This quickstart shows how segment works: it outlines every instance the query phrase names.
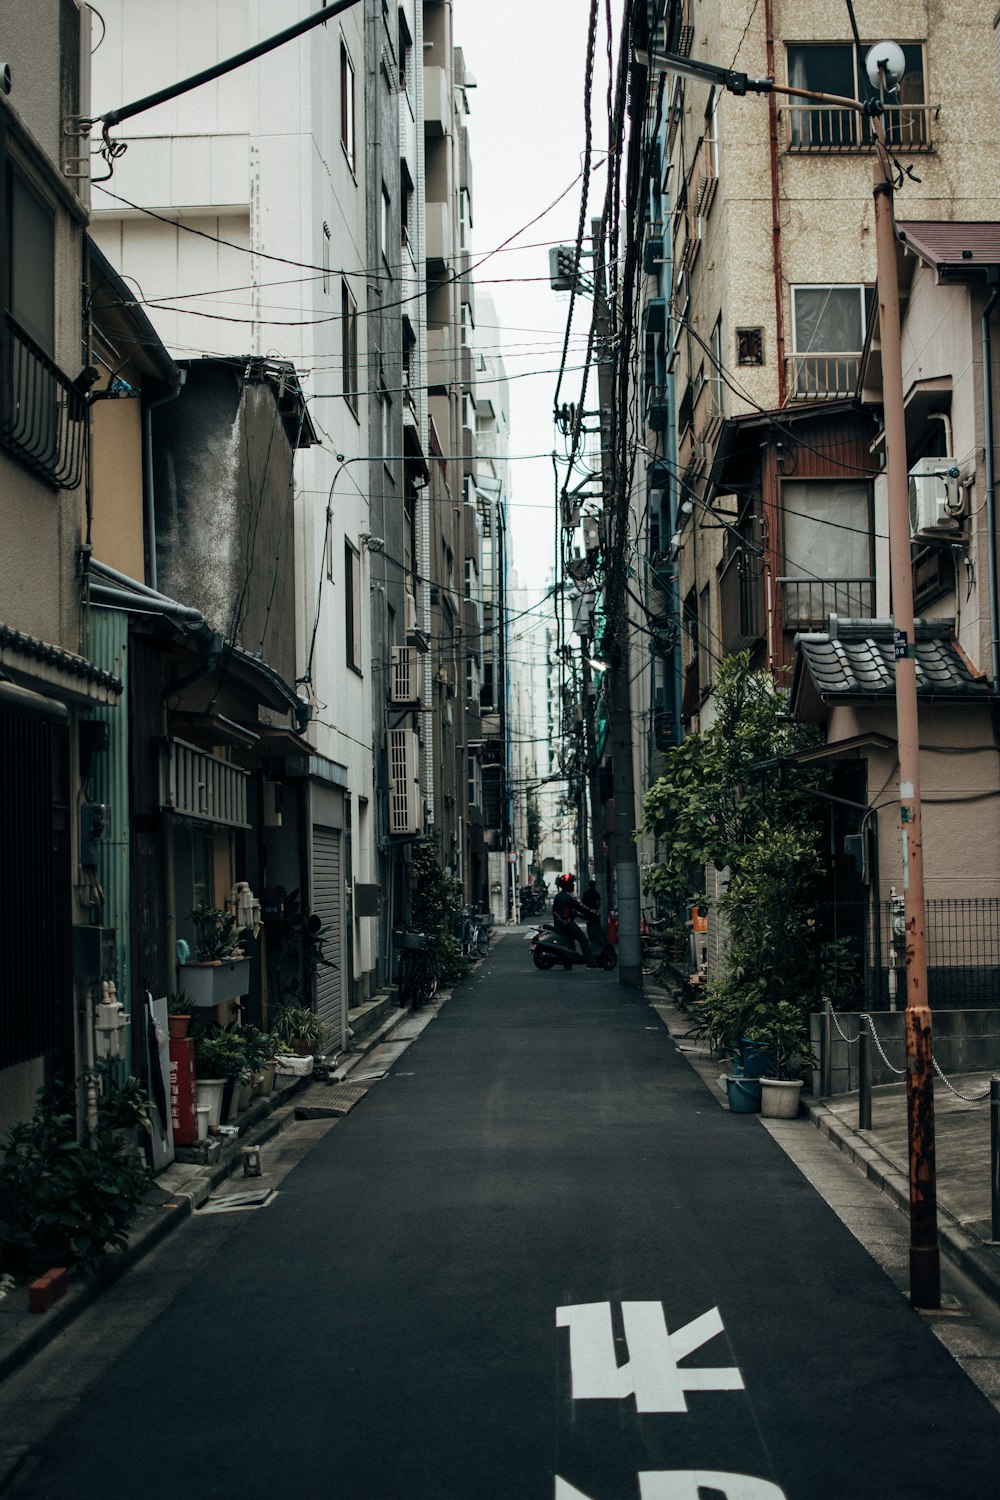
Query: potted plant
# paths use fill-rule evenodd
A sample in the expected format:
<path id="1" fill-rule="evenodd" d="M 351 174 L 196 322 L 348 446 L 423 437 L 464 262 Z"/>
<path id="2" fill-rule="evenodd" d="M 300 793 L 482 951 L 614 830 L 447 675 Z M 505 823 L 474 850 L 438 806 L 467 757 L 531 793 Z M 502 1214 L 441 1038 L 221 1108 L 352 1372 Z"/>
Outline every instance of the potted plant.
<path id="1" fill-rule="evenodd" d="M 168 1023 L 169 1035 L 171 1039 L 181 1039 L 187 1036 L 191 1018 L 191 1003 L 186 994 L 182 991 L 168 995 Z"/>
<path id="2" fill-rule="evenodd" d="M 249 988 L 249 960 L 242 947 L 246 930 L 239 926 L 235 915 L 221 908 L 199 905 L 188 914 L 196 929 L 194 957 L 186 959 L 181 966 L 185 990 L 193 1004 L 200 1006 L 214 1006 L 224 1001 L 242 996 Z"/>
<path id="3" fill-rule="evenodd" d="M 272 1091 L 275 1072 L 275 1053 L 281 1044 L 280 1039 L 271 1033 L 261 1031 L 254 1027 L 247 1027 L 244 1033 L 247 1062 L 253 1086 L 253 1093 L 258 1096 L 268 1096 Z"/>
<path id="4" fill-rule="evenodd" d="M 774 1004 L 769 1013 L 752 1024 L 749 1038 L 759 1049 L 768 1051 L 773 1059 L 773 1074 L 761 1078 L 761 1114 L 773 1118 L 794 1118 L 798 1112 L 803 1080 L 800 1073 L 803 1065 L 813 1065 L 814 1058 L 810 1048 L 806 1004 L 790 1000 L 783 1000 Z"/>
<path id="5" fill-rule="evenodd" d="M 218 1126 L 223 1116 L 228 1120 L 232 1112 L 239 1084 L 249 1079 L 246 1049 L 241 1033 L 233 1031 L 206 1032 L 196 1038 L 195 1053 L 195 1065 L 199 1106 L 209 1104 L 209 1128 Z"/>
<path id="6" fill-rule="evenodd" d="M 326 1036 L 326 1027 L 313 1010 L 302 1006 L 287 1006 L 277 1013 L 274 1023 L 274 1035 L 280 1041 L 289 1045 L 294 1053 L 300 1056 L 316 1055 L 321 1053 Z"/>

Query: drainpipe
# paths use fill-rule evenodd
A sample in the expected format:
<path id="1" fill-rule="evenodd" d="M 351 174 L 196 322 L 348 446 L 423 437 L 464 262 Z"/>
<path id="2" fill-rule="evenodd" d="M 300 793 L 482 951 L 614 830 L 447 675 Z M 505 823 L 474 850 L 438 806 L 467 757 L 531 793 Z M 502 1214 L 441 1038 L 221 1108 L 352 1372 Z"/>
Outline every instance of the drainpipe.
<path id="1" fill-rule="evenodd" d="M 142 421 L 142 461 L 145 521 L 148 544 L 148 572 L 150 586 L 155 590 L 158 585 L 156 551 L 152 434 L 152 413 L 154 409 L 178 398 L 186 380 L 186 371 L 181 370 L 176 384 L 162 397 L 143 404 Z"/>
<path id="2" fill-rule="evenodd" d="M 769 168 L 772 223 L 772 267 L 774 288 L 778 406 L 784 407 L 787 397 L 783 303 L 783 281 L 780 204 L 780 178 L 776 97 L 769 91 L 767 98 L 769 117 Z M 765 33 L 767 78 L 775 79 L 775 50 L 773 17 L 771 0 L 765 0 Z"/>
<path id="3" fill-rule="evenodd" d="M 988 564 L 992 683 L 994 693 L 1000 692 L 1000 616 L 998 612 L 998 575 L 995 482 L 995 455 L 993 409 L 992 356 L 990 318 L 1000 298 L 1000 268 L 994 267 L 988 271 L 988 281 L 991 291 L 981 317 L 983 376 L 983 397 Z"/>

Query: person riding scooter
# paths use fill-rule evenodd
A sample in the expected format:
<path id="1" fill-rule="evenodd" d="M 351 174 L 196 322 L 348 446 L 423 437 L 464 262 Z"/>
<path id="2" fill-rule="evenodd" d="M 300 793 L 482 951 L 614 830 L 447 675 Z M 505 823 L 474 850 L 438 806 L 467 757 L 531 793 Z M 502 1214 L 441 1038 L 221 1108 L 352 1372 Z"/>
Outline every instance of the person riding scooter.
<path id="1" fill-rule="evenodd" d="M 579 915 L 586 922 L 593 914 L 574 896 L 575 880 L 572 874 L 560 875 L 557 881 L 557 893 L 553 901 L 553 924 L 557 933 L 578 946 L 588 967 L 597 968 L 591 945 L 586 934 L 574 919 Z"/>

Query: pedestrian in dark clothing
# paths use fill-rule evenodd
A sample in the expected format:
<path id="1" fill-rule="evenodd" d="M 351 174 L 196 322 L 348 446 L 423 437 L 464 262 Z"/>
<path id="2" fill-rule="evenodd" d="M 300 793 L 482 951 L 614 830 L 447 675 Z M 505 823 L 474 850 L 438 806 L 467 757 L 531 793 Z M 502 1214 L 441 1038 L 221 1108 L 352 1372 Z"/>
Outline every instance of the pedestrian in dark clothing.
<path id="1" fill-rule="evenodd" d="M 587 936 L 592 955 L 596 959 L 597 955 L 603 951 L 605 943 L 605 937 L 600 921 L 601 897 L 593 878 L 580 898 L 589 915 L 585 918 Z"/>
<path id="2" fill-rule="evenodd" d="M 558 890 L 553 902 L 553 921 L 556 931 L 569 939 L 579 947 L 588 967 L 596 967 L 591 946 L 586 935 L 575 919 L 578 915 L 586 921 L 590 915 L 589 909 L 577 899 L 574 893 L 575 880 L 571 874 L 564 874 L 557 882 Z"/>

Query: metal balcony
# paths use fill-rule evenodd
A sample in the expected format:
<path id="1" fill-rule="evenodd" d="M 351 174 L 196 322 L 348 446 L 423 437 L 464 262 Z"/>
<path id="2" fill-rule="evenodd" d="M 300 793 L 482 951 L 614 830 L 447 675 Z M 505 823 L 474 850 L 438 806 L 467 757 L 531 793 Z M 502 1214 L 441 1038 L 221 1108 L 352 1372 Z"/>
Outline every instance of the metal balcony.
<path id="1" fill-rule="evenodd" d="M 828 105 L 796 103 L 783 109 L 786 120 L 786 150 L 791 153 L 820 154 L 851 154 L 874 151 L 876 143 L 871 121 L 857 112 Z M 887 143 L 891 148 L 914 153 L 926 153 L 933 150 L 932 123 L 937 117 L 939 106 L 923 104 L 886 105 L 883 117 Z"/>
<path id="2" fill-rule="evenodd" d="M 777 580 L 782 592 L 782 613 L 784 628 L 790 631 L 822 630 L 826 628 L 829 615 L 834 614 L 848 618 L 870 618 L 873 610 L 874 579 L 870 577 L 829 580 L 822 580 L 782 577 Z"/>
<path id="3" fill-rule="evenodd" d="M 7 313 L 2 346 L 2 384 L 0 388 L 0 445 L 43 479 L 57 488 L 76 489 L 81 482 L 86 433 L 86 399 L 54 362 Z"/>
<path id="4" fill-rule="evenodd" d="M 857 389 L 861 352 L 834 352 L 827 353 L 792 354 L 786 357 L 788 399 L 807 401 L 851 398 Z"/>

